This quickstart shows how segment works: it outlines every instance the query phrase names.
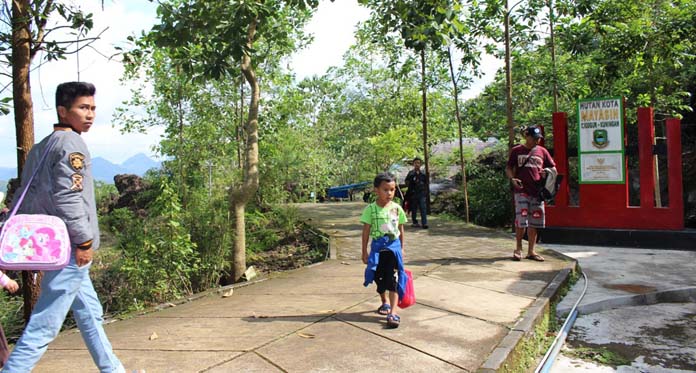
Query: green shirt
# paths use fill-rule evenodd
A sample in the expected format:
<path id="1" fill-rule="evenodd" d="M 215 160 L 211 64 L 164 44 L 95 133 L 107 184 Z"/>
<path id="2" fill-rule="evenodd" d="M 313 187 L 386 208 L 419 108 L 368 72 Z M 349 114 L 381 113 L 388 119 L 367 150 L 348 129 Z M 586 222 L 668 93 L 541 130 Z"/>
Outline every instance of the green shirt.
<path id="1" fill-rule="evenodd" d="M 386 235 L 393 239 L 398 238 L 400 234 L 398 226 L 407 222 L 407 218 L 405 213 L 401 206 L 392 201 L 384 207 L 380 207 L 376 203 L 371 203 L 364 209 L 359 222 L 371 225 L 370 232 L 370 237 L 375 238 L 379 238 Z"/>

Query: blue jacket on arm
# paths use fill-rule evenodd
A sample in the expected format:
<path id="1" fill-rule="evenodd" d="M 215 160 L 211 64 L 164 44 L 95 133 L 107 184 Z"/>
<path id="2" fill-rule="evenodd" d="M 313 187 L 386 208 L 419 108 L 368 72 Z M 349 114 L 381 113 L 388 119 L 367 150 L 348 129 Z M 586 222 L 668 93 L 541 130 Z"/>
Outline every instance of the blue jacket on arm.
<path id="1" fill-rule="evenodd" d="M 374 281 L 376 271 L 379 260 L 379 252 L 386 249 L 392 251 L 396 259 L 398 276 L 397 292 L 399 296 L 399 299 L 402 299 L 405 292 L 407 277 L 406 273 L 404 269 L 403 260 L 401 249 L 401 243 L 398 238 L 390 241 L 388 237 L 384 236 L 376 239 L 372 239 L 371 246 L 371 250 L 368 257 L 368 261 L 364 276 L 364 286 L 366 287 Z"/>

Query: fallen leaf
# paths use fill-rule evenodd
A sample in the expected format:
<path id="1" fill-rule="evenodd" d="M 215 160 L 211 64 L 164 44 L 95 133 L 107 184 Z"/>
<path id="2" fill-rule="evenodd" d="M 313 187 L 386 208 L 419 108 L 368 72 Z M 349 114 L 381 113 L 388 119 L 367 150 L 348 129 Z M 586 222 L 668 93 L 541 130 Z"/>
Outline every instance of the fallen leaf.
<path id="1" fill-rule="evenodd" d="M 159 338 L 156 332 L 153 332 L 151 336 L 150 335 L 149 340 L 155 340 Z"/>
<path id="2" fill-rule="evenodd" d="M 306 333 L 298 332 L 297 331 L 297 335 L 303 338 L 310 339 L 316 338 L 315 337 L 315 335 Z"/>
<path id="3" fill-rule="evenodd" d="M 233 295 L 234 290 L 233 288 L 229 288 L 222 293 L 222 297 L 225 298 L 229 297 Z"/>

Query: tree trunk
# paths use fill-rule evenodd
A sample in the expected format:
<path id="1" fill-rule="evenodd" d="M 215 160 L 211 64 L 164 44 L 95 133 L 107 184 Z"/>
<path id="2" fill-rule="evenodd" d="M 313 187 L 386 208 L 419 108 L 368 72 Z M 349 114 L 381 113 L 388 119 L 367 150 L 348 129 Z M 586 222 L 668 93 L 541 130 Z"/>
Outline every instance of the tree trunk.
<path id="1" fill-rule="evenodd" d="M 553 111 L 558 113 L 558 86 L 557 73 L 556 60 L 555 45 L 554 22 L 554 17 L 553 0 L 549 0 L 548 4 L 549 10 L 550 34 L 550 47 L 552 66 L 553 92 Z"/>
<path id="2" fill-rule="evenodd" d="M 242 57 L 241 70 L 251 89 L 248 119 L 245 126 L 246 137 L 245 146 L 245 154 L 242 186 L 238 188 L 230 188 L 231 207 L 235 215 L 236 225 L 235 247 L 233 253 L 233 266 L 232 277 L 234 282 L 240 281 L 246 268 L 245 241 L 245 206 L 257 192 L 259 183 L 258 163 L 259 159 L 258 148 L 258 119 L 260 92 L 256 75 L 252 65 L 250 56 L 246 54 Z M 252 50 L 258 20 L 254 19 L 248 26 L 247 45 L 248 50 Z"/>
<path id="3" fill-rule="evenodd" d="M 31 49 L 30 14 L 30 5 L 28 0 L 14 0 L 12 10 L 13 33 L 12 54 L 13 93 L 14 115 L 16 131 L 18 176 L 20 177 L 29 152 L 34 143 L 33 112 L 33 104 L 31 96 L 30 75 Z"/>
<path id="4" fill-rule="evenodd" d="M 34 144 L 33 111 L 33 104 L 31 94 L 30 76 L 31 52 L 30 11 L 30 0 L 14 0 L 12 4 L 12 66 L 14 114 L 16 133 L 18 178 L 20 178 L 29 152 Z M 42 275 L 39 271 L 35 277 L 32 272 L 22 271 L 22 283 L 24 302 L 24 319 L 27 323 L 40 293 L 40 282 Z"/>
<path id="5" fill-rule="evenodd" d="M 512 85 L 511 62 L 511 56 L 510 25 L 510 9 L 508 4 L 508 0 L 505 0 L 504 29 L 505 56 L 506 76 L 506 109 L 508 132 L 508 148 L 511 149 L 515 144 L 515 136 L 512 101 Z M 510 189 L 509 201 L 513 207 L 513 214 L 511 218 L 513 222 L 515 218 L 514 211 L 515 202 L 514 201 L 514 189 L 511 184 Z M 513 223 L 512 230 L 514 233 L 515 228 Z"/>
<path id="6" fill-rule="evenodd" d="M 184 127 L 183 91 L 183 88 L 180 81 L 177 88 L 177 101 L 176 105 L 178 125 L 178 133 L 177 156 L 179 169 L 180 191 L 182 202 L 182 207 L 186 210 L 188 200 L 187 193 L 185 172 L 182 153 L 183 155 Z M 181 72 L 178 70 L 177 74 Z"/>
<path id="7" fill-rule="evenodd" d="M 449 65 L 451 80 L 453 85 L 455 110 L 456 117 L 458 124 L 458 128 L 460 151 L 460 160 L 462 179 L 462 183 L 465 205 L 465 211 L 466 223 L 470 223 L 468 196 L 467 186 L 466 167 L 463 150 L 463 131 L 458 99 L 458 88 L 454 73 L 450 50 L 448 47 L 447 53 Z"/>
<path id="8" fill-rule="evenodd" d="M 37 271 L 38 272 L 28 271 L 21 271 L 24 304 L 23 313 L 25 324 L 29 322 L 31 314 L 40 294 L 41 290 L 40 284 L 43 276 L 43 272 Z"/>
<path id="9" fill-rule="evenodd" d="M 430 186 L 429 157 L 428 141 L 427 120 L 427 87 L 425 71 L 425 65 L 426 61 L 425 56 L 425 47 L 421 51 L 421 67 L 422 89 L 422 134 L 423 140 L 424 158 L 426 181 L 426 209 L 427 213 L 430 213 Z"/>
<path id="10" fill-rule="evenodd" d="M 239 123 L 237 127 L 236 133 L 237 143 L 237 163 L 238 169 L 242 169 L 243 166 L 242 155 L 243 130 L 244 122 L 243 118 L 244 116 L 243 111 L 244 113 L 244 76 L 242 76 L 240 80 L 240 97 L 239 104 L 240 102 L 239 113 Z"/>
<path id="11" fill-rule="evenodd" d="M 511 148 L 515 145 L 515 137 L 512 101 L 512 84 L 511 63 L 510 26 L 510 10 L 508 4 L 508 0 L 505 0 L 504 29 L 505 54 L 506 78 L 506 108 L 508 132 L 508 147 Z"/>
<path id="12" fill-rule="evenodd" d="M 235 235 L 233 257 L 233 266 L 232 281 L 233 283 L 240 282 L 246 269 L 245 235 L 245 211 L 246 201 L 237 200 L 234 201 L 232 206 L 235 218 Z"/>

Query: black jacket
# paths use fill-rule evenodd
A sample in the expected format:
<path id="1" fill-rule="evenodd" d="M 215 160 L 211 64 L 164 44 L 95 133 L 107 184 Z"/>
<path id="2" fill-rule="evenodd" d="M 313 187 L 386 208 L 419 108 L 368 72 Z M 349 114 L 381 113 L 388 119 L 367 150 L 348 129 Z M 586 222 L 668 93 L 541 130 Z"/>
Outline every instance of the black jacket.
<path id="1" fill-rule="evenodd" d="M 405 181 L 408 188 L 407 195 L 414 197 L 419 197 L 425 195 L 427 188 L 427 178 L 424 172 L 420 171 L 417 174 L 415 170 L 411 170 L 407 175 Z"/>

